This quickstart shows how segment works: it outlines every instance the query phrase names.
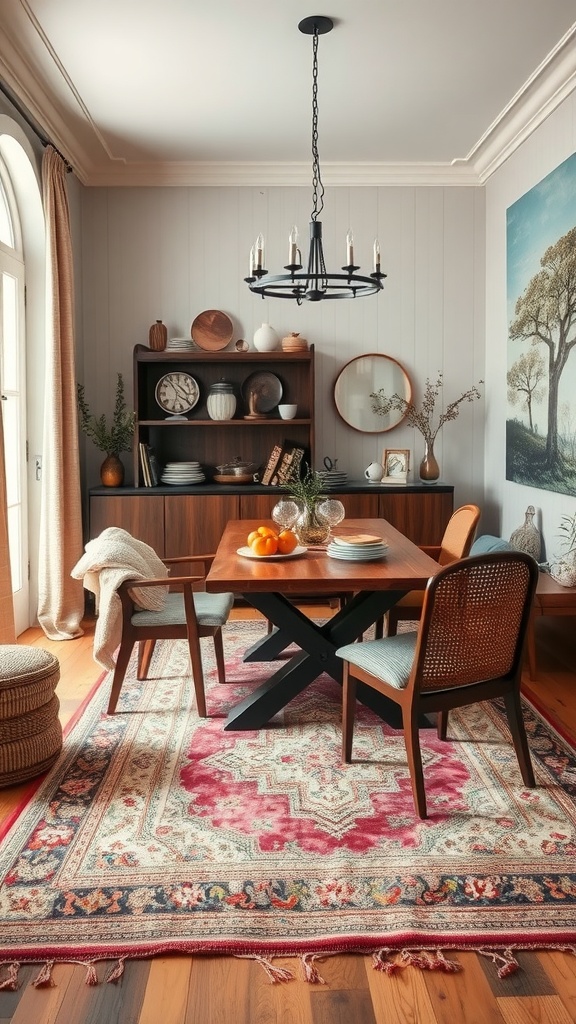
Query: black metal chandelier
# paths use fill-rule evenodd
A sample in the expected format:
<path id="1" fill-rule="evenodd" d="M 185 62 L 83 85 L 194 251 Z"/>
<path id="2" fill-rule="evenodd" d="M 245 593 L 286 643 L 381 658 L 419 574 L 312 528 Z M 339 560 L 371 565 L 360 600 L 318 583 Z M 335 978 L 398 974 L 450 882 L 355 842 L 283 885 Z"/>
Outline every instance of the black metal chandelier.
<path id="1" fill-rule="evenodd" d="M 322 242 L 322 224 L 318 217 L 324 207 L 324 187 L 322 183 L 318 147 L 318 36 L 330 32 L 334 24 L 330 18 L 322 16 L 311 16 L 301 21 L 298 26 L 300 32 L 313 36 L 312 145 L 312 166 L 313 206 L 310 225 L 310 240 L 307 269 L 303 269 L 298 241 L 297 227 L 293 227 L 289 237 L 289 263 L 284 266 L 285 274 L 271 275 L 264 267 L 264 239 L 260 233 L 250 253 L 250 275 L 245 279 L 251 291 L 265 298 L 284 298 L 295 299 L 299 305 L 303 300 L 314 301 L 360 297 L 370 295 L 382 290 L 385 275 L 380 268 L 380 246 L 376 238 L 373 249 L 374 270 L 368 277 L 356 273 L 362 268 L 354 263 L 354 245 L 351 230 L 347 235 L 347 264 L 341 268 L 342 273 L 328 273 L 325 265 Z"/>

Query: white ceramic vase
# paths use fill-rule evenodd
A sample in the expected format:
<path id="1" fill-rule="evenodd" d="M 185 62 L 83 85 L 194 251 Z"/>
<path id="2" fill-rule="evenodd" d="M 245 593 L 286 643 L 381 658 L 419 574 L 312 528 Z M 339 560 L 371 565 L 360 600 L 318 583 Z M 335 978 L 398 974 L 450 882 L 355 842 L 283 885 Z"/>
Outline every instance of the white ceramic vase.
<path id="1" fill-rule="evenodd" d="M 255 331 L 253 339 L 254 346 L 257 351 L 266 352 L 272 351 L 278 348 L 280 340 L 276 331 L 268 323 L 264 323 Z"/>

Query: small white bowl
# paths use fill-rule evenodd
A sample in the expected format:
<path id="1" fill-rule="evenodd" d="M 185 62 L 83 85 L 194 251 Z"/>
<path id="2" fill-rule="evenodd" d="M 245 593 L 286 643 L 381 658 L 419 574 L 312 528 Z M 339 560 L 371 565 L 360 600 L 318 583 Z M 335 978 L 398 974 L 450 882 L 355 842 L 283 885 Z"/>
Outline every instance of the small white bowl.
<path id="1" fill-rule="evenodd" d="M 279 413 L 282 419 L 289 420 L 287 419 L 292 419 L 296 416 L 297 410 L 297 404 L 282 404 L 278 406 Z"/>

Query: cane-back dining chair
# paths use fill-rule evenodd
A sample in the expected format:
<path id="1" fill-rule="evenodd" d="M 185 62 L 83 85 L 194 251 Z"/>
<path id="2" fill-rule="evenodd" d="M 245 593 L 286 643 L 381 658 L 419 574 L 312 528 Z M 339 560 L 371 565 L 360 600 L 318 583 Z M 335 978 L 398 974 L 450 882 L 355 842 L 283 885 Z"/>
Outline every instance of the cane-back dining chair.
<path id="1" fill-rule="evenodd" d="M 478 505 L 468 504 L 460 507 L 454 511 L 447 525 L 440 546 L 422 546 L 422 550 L 442 566 L 449 564 L 468 555 L 475 536 L 477 525 L 481 514 Z M 387 612 L 387 636 L 396 635 L 399 620 L 414 621 L 420 618 L 423 600 L 423 591 L 410 591 Z M 376 624 L 375 636 L 379 639 L 383 634 L 383 617 Z"/>
<path id="2" fill-rule="evenodd" d="M 225 669 L 222 638 L 222 627 L 226 622 L 234 602 L 234 595 L 230 593 L 208 594 L 200 588 L 215 555 L 210 554 L 185 556 L 162 559 L 170 571 L 177 564 L 199 564 L 203 566 L 203 576 L 171 576 L 137 581 L 138 588 L 170 585 L 164 606 L 158 611 L 137 608 L 129 594 L 135 582 L 127 579 L 116 588 L 122 607 L 122 634 L 114 671 L 107 714 L 114 714 L 133 647 L 138 642 L 138 656 L 137 679 L 146 679 L 157 640 L 186 639 L 188 644 L 198 714 L 201 718 L 207 716 L 200 637 L 213 637 L 219 683 L 225 683 Z"/>
<path id="3" fill-rule="evenodd" d="M 335 652 L 344 660 L 343 689 L 343 761 L 351 761 L 357 681 L 383 694 L 400 706 L 414 801 L 418 814 L 423 818 L 427 817 L 426 801 L 419 738 L 418 718 L 428 712 L 437 712 L 437 735 L 446 740 L 449 709 L 499 697 L 504 699 L 508 721 L 523 780 L 528 788 L 535 785 L 520 701 L 520 686 L 523 651 L 538 572 L 534 558 L 521 552 L 497 552 L 460 560 L 443 568 L 428 582 L 418 630 L 389 637 L 344 646 Z"/>

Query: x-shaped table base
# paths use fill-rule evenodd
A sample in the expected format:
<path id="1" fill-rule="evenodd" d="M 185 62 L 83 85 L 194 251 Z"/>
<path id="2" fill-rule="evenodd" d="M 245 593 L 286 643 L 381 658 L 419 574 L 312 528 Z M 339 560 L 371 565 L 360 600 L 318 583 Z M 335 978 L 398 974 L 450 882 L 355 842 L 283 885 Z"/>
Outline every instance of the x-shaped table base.
<path id="1" fill-rule="evenodd" d="M 338 648 L 354 641 L 403 596 L 404 591 L 377 590 L 357 593 L 337 614 L 321 626 L 308 618 L 282 594 L 266 592 L 244 594 L 245 599 L 272 621 L 277 628 L 251 647 L 244 655 L 244 661 L 273 661 L 290 643 L 295 643 L 301 650 L 280 667 L 271 677 L 229 712 L 225 730 L 246 730 L 261 728 L 280 710 L 324 672 L 342 683 L 342 660 L 334 654 Z M 357 697 L 395 728 L 402 727 L 397 705 L 363 684 L 358 684 Z"/>

